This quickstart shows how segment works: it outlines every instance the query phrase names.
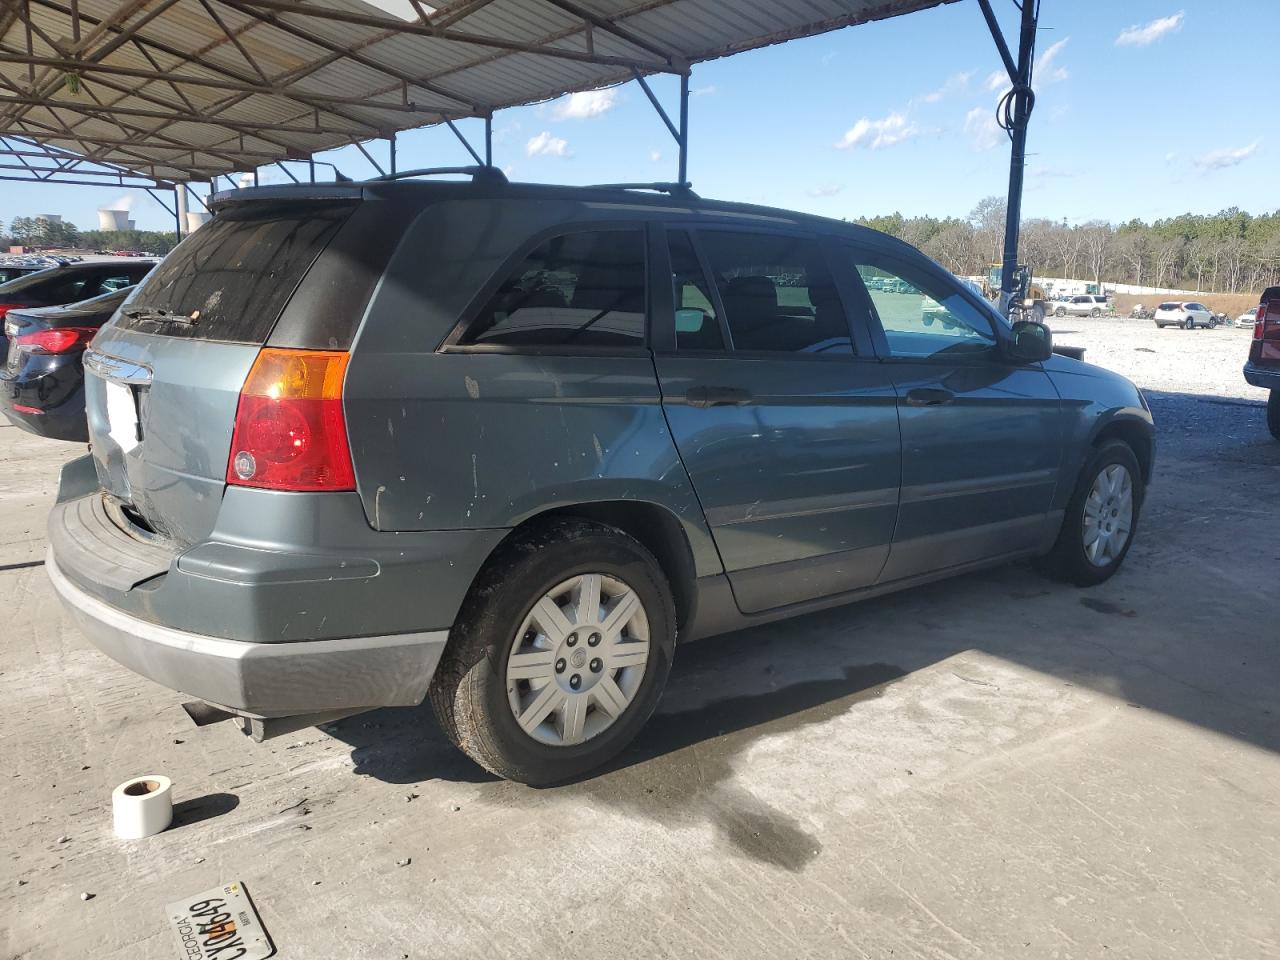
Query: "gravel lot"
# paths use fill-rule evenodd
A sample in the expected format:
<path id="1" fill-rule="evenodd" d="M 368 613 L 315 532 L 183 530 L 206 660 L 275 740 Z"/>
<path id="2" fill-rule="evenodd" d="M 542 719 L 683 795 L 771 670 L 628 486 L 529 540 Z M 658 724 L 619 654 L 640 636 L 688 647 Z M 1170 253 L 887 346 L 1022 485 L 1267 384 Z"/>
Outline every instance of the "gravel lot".
<path id="1" fill-rule="evenodd" d="M 1266 402 L 1266 391 L 1246 384 L 1241 373 L 1248 354 L 1252 328 L 1223 327 L 1188 331 L 1175 328 L 1158 329 L 1151 320 L 1071 318 L 1050 317 L 1048 321 L 1056 343 L 1086 347 L 1085 359 L 1123 374 L 1145 390 Z"/>
<path id="2" fill-rule="evenodd" d="M 1248 337 L 1244 331 L 1157 331 L 1149 322 L 1062 320 L 1058 335 L 1147 388 L 1159 426 L 1157 473 L 1126 568 L 1106 585 L 1083 591 L 1048 583 L 1020 564 L 681 648 L 661 713 L 612 771 L 575 786 L 539 791 L 489 779 L 444 742 L 425 709 L 384 710 L 257 746 L 226 723 L 195 730 L 177 707 L 182 697 L 142 680 L 95 652 L 62 615 L 43 570 L 44 520 L 60 463 L 76 450 L 0 426 L 0 755 L 0 958 L 176 958 L 163 904 L 234 879 L 246 883 L 282 957 L 382 958 L 913 957 L 952 960 L 985 957 L 1259 958 L 1280 956 L 1280 664 L 1272 571 L 1280 561 L 1275 508 L 1280 447 L 1267 436 L 1258 394 L 1239 379 Z M 111 835 L 109 790 L 128 777 L 154 772 L 172 776 L 179 814 L 170 831 L 146 841 L 120 842 Z"/>

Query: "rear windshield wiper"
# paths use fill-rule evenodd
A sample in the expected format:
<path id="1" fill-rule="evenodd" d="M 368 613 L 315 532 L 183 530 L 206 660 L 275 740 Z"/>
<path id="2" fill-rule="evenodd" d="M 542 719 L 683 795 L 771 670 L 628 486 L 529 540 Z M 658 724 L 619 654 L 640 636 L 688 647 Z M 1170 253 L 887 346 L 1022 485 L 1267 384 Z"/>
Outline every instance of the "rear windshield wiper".
<path id="1" fill-rule="evenodd" d="M 188 325 L 193 325 L 199 321 L 200 311 L 194 311 L 189 315 L 176 313 L 167 309 L 144 306 L 131 306 L 122 311 L 123 315 L 132 320 L 141 320 L 159 323 L 172 323 Z"/>

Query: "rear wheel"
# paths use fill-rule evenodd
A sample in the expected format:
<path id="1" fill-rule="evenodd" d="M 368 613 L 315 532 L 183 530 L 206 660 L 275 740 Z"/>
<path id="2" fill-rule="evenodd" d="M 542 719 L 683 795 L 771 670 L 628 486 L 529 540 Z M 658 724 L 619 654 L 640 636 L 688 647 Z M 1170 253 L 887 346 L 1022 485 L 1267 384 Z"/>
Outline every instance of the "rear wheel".
<path id="1" fill-rule="evenodd" d="M 465 603 L 431 687 L 430 700 L 444 730 L 459 747 L 483 767 L 505 778 L 537 786 L 573 780 L 606 763 L 631 741 L 656 707 L 670 668 L 675 642 L 675 614 L 671 591 L 655 559 L 641 544 L 620 530 L 600 524 L 572 518 L 554 521 L 518 536 L 481 575 Z"/>
<path id="2" fill-rule="evenodd" d="M 1194 319 L 1189 316 L 1183 321 L 1183 329 L 1188 330 L 1193 330 L 1195 327 Z"/>
<path id="3" fill-rule="evenodd" d="M 1280 440 L 1280 389 L 1271 389 L 1267 407 L 1267 424 L 1270 432 L 1275 440 Z"/>
<path id="4" fill-rule="evenodd" d="M 1096 307 L 1091 310 L 1089 314 L 1091 318 L 1096 318 L 1100 317 L 1101 313 L 1099 308 Z"/>
<path id="5" fill-rule="evenodd" d="M 1096 449 L 1082 471 L 1064 516 L 1063 525 L 1053 549 L 1037 562 L 1037 567 L 1048 576 L 1080 586 L 1091 586 L 1108 580 L 1119 568 L 1126 556 L 1137 528 L 1143 493 L 1140 468 L 1133 450 L 1123 441 L 1110 440 Z"/>
<path id="6" fill-rule="evenodd" d="M 1054 314 L 1056 317 L 1061 318 L 1066 316 L 1066 311 L 1064 307 L 1060 306 L 1055 309 Z"/>

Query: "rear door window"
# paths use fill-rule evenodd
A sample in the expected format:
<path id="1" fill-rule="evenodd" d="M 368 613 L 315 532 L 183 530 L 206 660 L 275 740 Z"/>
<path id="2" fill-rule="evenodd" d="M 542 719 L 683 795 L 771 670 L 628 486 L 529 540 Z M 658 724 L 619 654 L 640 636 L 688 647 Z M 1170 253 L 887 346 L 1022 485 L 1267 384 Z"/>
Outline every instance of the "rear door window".
<path id="1" fill-rule="evenodd" d="M 833 355 L 852 355 L 854 351 L 849 324 L 820 244 L 812 238 L 711 230 L 698 230 L 698 240 L 705 253 L 725 313 L 734 350 Z"/>
<path id="2" fill-rule="evenodd" d="M 548 238 L 531 250 L 506 277 L 469 326 L 460 343 L 471 345 L 574 348 L 581 347 L 642 347 L 645 342 L 646 315 L 644 234 L 639 227 L 577 231 Z"/>
<path id="3" fill-rule="evenodd" d="M 687 232 L 682 230 L 672 230 L 668 232 L 675 311 L 676 350 L 724 350 L 725 344 L 710 286 Z"/>
<path id="4" fill-rule="evenodd" d="M 309 202 L 281 205 L 256 203 L 222 212 L 182 242 L 145 278 L 129 309 L 116 320 L 121 328 L 182 338 L 263 344 L 283 309 L 304 275 L 352 212 L 354 204 Z M 194 323 L 175 323 L 156 320 L 156 310 L 196 319 Z"/>

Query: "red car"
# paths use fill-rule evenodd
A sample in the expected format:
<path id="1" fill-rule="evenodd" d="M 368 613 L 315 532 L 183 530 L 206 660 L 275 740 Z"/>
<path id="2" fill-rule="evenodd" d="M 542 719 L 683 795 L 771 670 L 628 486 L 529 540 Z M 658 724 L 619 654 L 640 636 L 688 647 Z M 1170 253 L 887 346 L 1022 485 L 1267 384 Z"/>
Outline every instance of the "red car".
<path id="1" fill-rule="evenodd" d="M 1249 358 L 1244 368 L 1244 375 L 1247 383 L 1270 390 L 1267 412 L 1268 426 L 1273 437 L 1280 441 L 1280 286 L 1267 288 L 1263 293 L 1257 312 Z"/>

